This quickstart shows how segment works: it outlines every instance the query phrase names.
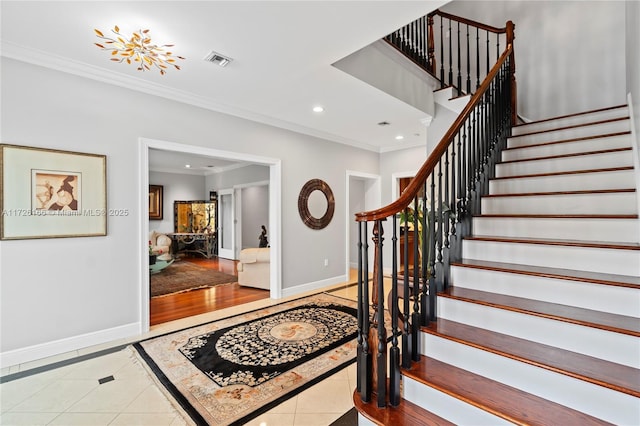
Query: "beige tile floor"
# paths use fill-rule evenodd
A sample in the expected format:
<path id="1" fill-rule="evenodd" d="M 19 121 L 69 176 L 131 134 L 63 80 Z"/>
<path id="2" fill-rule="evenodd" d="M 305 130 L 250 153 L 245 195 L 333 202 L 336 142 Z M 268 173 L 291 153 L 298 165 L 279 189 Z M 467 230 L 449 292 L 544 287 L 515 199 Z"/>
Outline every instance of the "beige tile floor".
<path id="1" fill-rule="evenodd" d="M 0 386 L 0 425 L 80 425 L 84 426 L 113 425 L 147 425 L 151 426 L 168 425 L 174 426 L 191 424 L 191 420 L 174 406 L 134 354 L 134 350 L 126 346 L 129 342 L 122 341 L 24 365 L 2 368 L 2 374 L 6 380 Z M 355 388 L 355 363 L 293 397 L 247 424 L 258 426 L 300 426 L 329 425 L 353 406 L 352 395 Z M 160 325 L 152 329 L 145 338 L 284 301 L 267 299 L 240 306 Z M 334 294 L 355 299 L 357 288 L 339 285 L 328 289 Z M 113 375 L 113 380 L 100 384 L 99 380 Z M 24 377 L 11 380 L 7 379 L 23 373 Z M 45 370 L 34 374 L 28 374 L 35 369 Z M 97 351 L 107 352 L 98 356 L 93 356 Z M 79 356 L 87 359 L 76 362 Z"/>

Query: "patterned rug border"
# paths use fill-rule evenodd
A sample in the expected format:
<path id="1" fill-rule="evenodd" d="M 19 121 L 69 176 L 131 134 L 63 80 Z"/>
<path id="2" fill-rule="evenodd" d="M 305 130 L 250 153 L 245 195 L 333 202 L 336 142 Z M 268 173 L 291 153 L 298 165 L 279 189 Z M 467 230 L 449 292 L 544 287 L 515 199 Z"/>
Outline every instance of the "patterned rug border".
<path id="1" fill-rule="evenodd" d="M 185 395 L 176 387 L 142 346 L 142 343 L 211 324 L 232 319 L 238 315 L 230 315 L 225 317 L 186 327 L 142 340 L 131 345 L 147 365 L 158 381 L 178 404 L 182 410 L 188 414 L 196 425 L 211 426 L 206 420 L 189 401 Z M 287 392 L 228 425 L 239 426 L 255 418 L 303 391 L 309 388 L 357 361 L 355 357 L 319 375 L 300 386 Z M 357 303 L 354 300 L 332 294 L 328 292 L 321 292 L 258 308 L 242 313 L 242 315 L 246 315 L 308 299 L 312 301 L 315 296 L 327 296 L 351 304 Z M 253 319 L 240 320 L 239 323 L 255 320 Z"/>

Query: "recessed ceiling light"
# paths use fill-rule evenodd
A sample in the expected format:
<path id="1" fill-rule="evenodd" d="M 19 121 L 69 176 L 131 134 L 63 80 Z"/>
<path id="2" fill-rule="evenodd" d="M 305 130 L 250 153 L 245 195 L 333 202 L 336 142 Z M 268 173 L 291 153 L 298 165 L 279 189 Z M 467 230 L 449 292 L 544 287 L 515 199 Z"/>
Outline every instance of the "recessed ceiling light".
<path id="1" fill-rule="evenodd" d="M 325 111 L 323 110 L 325 109 L 321 106 L 314 106 L 313 109 L 313 111 L 317 113 Z"/>
<path id="2" fill-rule="evenodd" d="M 206 56 L 205 56 L 204 60 L 210 62 L 217 64 L 222 67 L 224 67 L 230 63 L 233 59 L 213 51 L 212 51 Z"/>
<path id="3" fill-rule="evenodd" d="M 190 164 L 186 164 L 185 167 L 186 168 L 191 168 L 191 165 Z"/>
<path id="4" fill-rule="evenodd" d="M 397 140 L 400 140 L 404 139 L 404 136 L 400 135 L 398 135 L 394 138 Z"/>

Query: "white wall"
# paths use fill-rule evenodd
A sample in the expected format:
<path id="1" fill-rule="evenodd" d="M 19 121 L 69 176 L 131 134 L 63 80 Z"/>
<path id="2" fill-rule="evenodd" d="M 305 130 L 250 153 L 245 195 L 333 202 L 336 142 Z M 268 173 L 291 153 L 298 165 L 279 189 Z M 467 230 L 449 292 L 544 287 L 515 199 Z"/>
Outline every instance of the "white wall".
<path id="1" fill-rule="evenodd" d="M 550 1 L 506 0 L 502 1 L 454 1 L 440 8 L 444 11 L 498 27 L 504 27 L 508 19 L 515 23 L 515 56 L 518 99 L 518 113 L 527 119 L 534 120 L 593 109 L 626 104 L 624 28 L 625 22 L 625 1 Z M 636 40 L 634 48 L 639 48 Z"/>
<path id="2" fill-rule="evenodd" d="M 281 214 L 282 218 L 282 288 L 294 293 L 299 287 L 344 279 L 345 270 L 344 219 L 346 215 L 344 174 L 346 169 L 378 173 L 378 155 L 373 153 L 137 92 L 2 57 L 1 140 L 5 143 L 102 154 L 107 155 L 107 190 L 108 208 L 128 209 L 128 217 L 108 217 L 108 235 L 104 237 L 0 241 L 0 335 L 1 364 L 7 365 L 135 335 L 141 331 L 141 296 L 142 256 L 147 248 L 139 242 L 140 200 L 148 191 L 137 182 L 140 175 L 139 138 L 166 141 L 280 159 L 282 178 Z M 336 213 L 331 224 L 322 231 L 311 230 L 301 222 L 297 209 L 298 193 L 306 181 L 313 178 L 325 179 L 335 193 Z M 323 267 L 323 258 L 330 258 L 329 267 Z M 212 141 L 211 128 L 216 128 L 216 139 Z M 39 266 L 33 267 L 36 258 Z"/>
<path id="3" fill-rule="evenodd" d="M 626 11 L 625 42 L 626 50 L 626 91 L 632 95 L 634 116 L 636 135 L 640 136 L 640 2 L 631 0 L 625 1 Z"/>
<path id="4" fill-rule="evenodd" d="M 167 233 L 174 232 L 174 201 L 179 200 L 183 201 L 200 200 L 208 200 L 208 197 L 203 197 L 205 190 L 205 178 L 202 176 L 149 171 L 149 185 L 163 185 L 163 220 L 149 220 L 149 230 L 156 230 L 162 233 Z"/>
<path id="5" fill-rule="evenodd" d="M 241 248 L 259 247 L 259 237 L 261 234 L 261 226 L 264 225 L 269 232 L 269 187 L 266 185 L 257 186 L 245 187 L 241 189 L 242 214 L 241 218 L 242 236 L 242 241 Z"/>

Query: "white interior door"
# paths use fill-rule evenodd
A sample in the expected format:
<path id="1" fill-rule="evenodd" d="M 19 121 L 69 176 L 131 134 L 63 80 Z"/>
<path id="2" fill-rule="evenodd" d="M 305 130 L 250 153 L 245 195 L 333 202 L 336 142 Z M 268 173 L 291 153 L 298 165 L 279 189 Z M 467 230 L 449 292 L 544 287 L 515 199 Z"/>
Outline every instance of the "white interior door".
<path id="1" fill-rule="evenodd" d="M 234 190 L 232 189 L 218 191 L 218 207 L 219 211 L 218 224 L 218 256 L 227 259 L 235 259 L 235 221 Z"/>

